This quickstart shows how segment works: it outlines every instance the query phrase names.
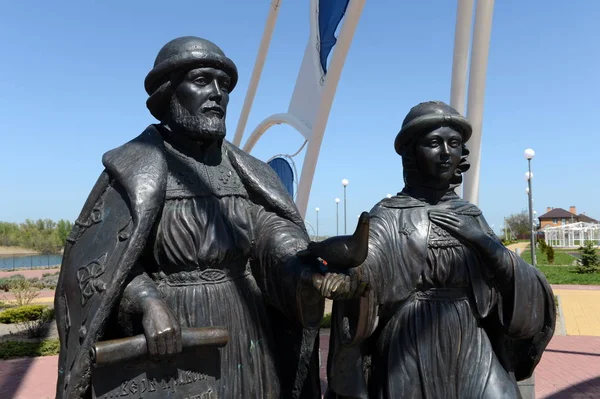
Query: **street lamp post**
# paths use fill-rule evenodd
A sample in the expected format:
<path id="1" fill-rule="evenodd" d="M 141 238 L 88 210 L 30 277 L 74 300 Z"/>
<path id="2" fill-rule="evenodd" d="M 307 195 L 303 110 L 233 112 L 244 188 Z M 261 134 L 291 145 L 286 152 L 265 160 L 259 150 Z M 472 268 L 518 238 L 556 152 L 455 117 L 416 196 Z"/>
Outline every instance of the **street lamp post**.
<path id="1" fill-rule="evenodd" d="M 346 205 L 346 187 L 348 186 L 349 182 L 347 179 L 343 179 L 342 182 L 342 183 L 344 190 L 344 196 L 343 194 L 344 202 L 344 234 L 347 234 L 347 219 L 346 214 L 347 216 Z"/>
<path id="2" fill-rule="evenodd" d="M 335 198 L 336 208 L 336 235 L 339 235 L 339 206 L 340 200 L 339 198 Z"/>
<path id="3" fill-rule="evenodd" d="M 319 210 L 321 210 L 317 207 L 316 209 L 315 207 L 316 215 L 316 240 L 318 240 L 319 234 Z"/>
<path id="4" fill-rule="evenodd" d="M 532 264 L 535 268 L 536 264 L 536 246 L 535 233 L 533 221 L 533 204 L 532 187 L 532 183 L 533 175 L 531 171 L 531 161 L 535 155 L 534 150 L 529 148 L 524 151 L 524 155 L 528 162 L 528 171 L 525 176 L 528 183 L 527 191 L 529 203 L 529 225 L 531 233 L 531 252 Z"/>

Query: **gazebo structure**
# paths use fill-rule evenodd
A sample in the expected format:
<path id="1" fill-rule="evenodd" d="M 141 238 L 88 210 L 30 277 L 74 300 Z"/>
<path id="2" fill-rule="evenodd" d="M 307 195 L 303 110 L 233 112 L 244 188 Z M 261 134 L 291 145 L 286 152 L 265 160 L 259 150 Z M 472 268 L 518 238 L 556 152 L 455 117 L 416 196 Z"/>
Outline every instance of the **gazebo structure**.
<path id="1" fill-rule="evenodd" d="M 600 245 L 600 224 L 581 222 L 550 227 L 546 227 L 543 231 L 546 244 L 558 248 L 575 248 L 583 245 L 587 241 L 592 241 L 596 245 Z"/>

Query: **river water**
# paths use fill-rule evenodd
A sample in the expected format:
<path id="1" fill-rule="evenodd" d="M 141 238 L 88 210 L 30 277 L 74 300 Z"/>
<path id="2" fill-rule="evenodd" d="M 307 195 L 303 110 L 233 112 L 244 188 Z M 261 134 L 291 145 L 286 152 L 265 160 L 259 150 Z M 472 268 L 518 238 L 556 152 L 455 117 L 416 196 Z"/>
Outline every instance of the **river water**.
<path id="1" fill-rule="evenodd" d="M 56 267 L 60 266 L 62 259 L 62 254 L 32 254 L 30 255 L 26 254 L 20 255 L 0 255 L 0 270 L 4 270 L 30 268 L 43 268 Z"/>

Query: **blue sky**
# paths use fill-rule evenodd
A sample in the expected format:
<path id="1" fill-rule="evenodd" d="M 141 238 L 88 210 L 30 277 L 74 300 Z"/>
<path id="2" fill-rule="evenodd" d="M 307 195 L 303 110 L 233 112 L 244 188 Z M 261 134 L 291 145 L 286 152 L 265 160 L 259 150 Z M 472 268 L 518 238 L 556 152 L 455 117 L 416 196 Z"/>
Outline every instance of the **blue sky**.
<path id="1" fill-rule="evenodd" d="M 178 36 L 197 35 L 214 41 L 237 63 L 240 74 L 238 85 L 231 96 L 228 112 L 228 138 L 233 138 L 269 7 L 269 1 L 226 0 L 216 1 L 125 1 L 72 1 L 50 2 L 25 0 L 0 2 L 0 98 L 2 143 L 0 153 L 0 220 L 18 222 L 28 218 L 75 219 L 102 168 L 101 154 L 137 136 L 153 119 L 146 108 L 143 81 L 161 45 Z M 534 147 L 534 205 L 539 215 L 549 206 L 567 208 L 571 205 L 595 218 L 600 218 L 598 175 L 599 168 L 597 95 L 600 91 L 600 53 L 597 24 L 600 2 L 592 1 L 531 0 L 526 2 L 496 0 L 486 89 L 482 147 L 480 206 L 489 222 L 498 230 L 504 216 L 527 209 L 524 149 Z M 436 99 L 449 101 L 456 1 L 439 0 L 414 1 L 370 0 L 366 5 L 347 58 L 330 115 L 308 207 L 307 220 L 314 225 L 316 207 L 320 207 L 320 234 L 335 234 L 335 197 L 342 197 L 341 178 L 348 178 L 348 226 L 352 232 L 359 212 L 369 209 L 386 194 L 402 190 L 401 160 L 393 151 L 393 140 L 408 110 L 419 102 Z M 268 115 L 286 111 L 308 37 L 308 1 L 282 0 L 280 14 L 247 129 L 252 129 Z M 278 153 L 294 153 L 303 141 L 292 128 L 277 126 L 269 130 L 252 153 L 263 161 Z M 301 171 L 301 156 L 295 165 Z"/>

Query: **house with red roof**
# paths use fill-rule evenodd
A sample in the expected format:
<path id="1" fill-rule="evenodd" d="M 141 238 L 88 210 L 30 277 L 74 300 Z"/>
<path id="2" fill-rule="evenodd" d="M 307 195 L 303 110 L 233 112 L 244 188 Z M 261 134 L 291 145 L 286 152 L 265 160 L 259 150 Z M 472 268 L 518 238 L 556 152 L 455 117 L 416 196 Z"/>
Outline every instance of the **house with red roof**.
<path id="1" fill-rule="evenodd" d="M 600 223 L 599 221 L 586 215 L 585 213 L 578 214 L 575 206 L 570 206 L 569 211 L 562 208 L 547 207 L 547 212 L 538 217 L 539 221 L 539 229 L 542 230 L 546 227 L 559 226 L 580 222 L 591 223 Z"/>

